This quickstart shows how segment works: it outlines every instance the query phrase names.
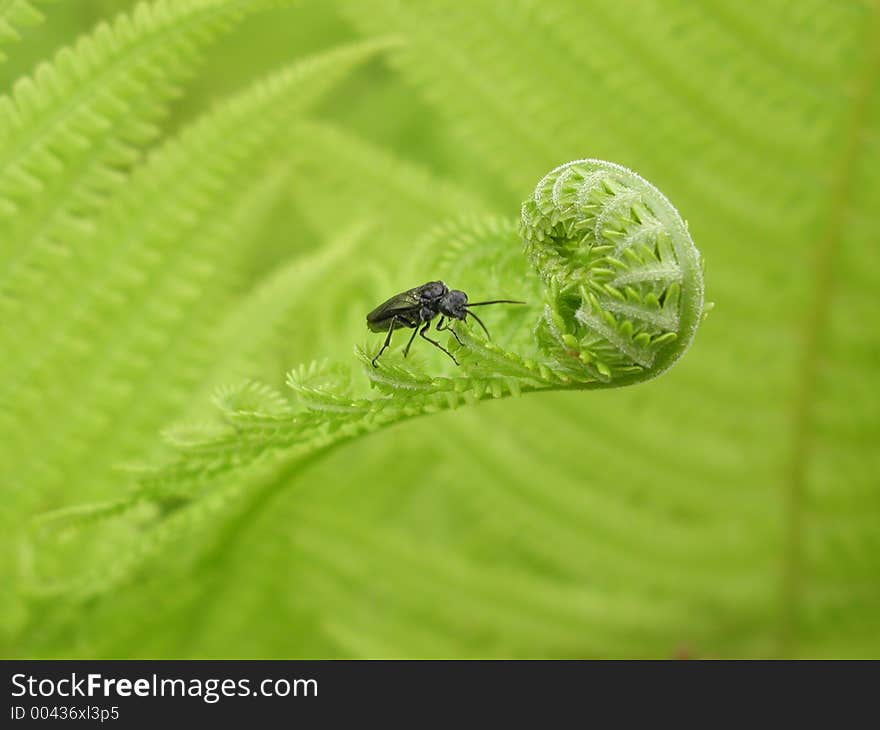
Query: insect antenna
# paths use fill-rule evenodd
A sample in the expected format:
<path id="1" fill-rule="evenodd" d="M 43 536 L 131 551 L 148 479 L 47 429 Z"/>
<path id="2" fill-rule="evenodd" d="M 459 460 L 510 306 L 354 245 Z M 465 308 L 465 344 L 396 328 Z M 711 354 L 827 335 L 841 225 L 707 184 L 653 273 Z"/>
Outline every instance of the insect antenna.
<path id="1" fill-rule="evenodd" d="M 488 331 L 481 319 L 474 313 L 470 311 L 467 311 L 466 314 L 474 318 L 479 324 L 486 334 L 488 339 L 491 339 L 491 336 Z"/>
<path id="2" fill-rule="evenodd" d="M 502 299 L 500 300 L 494 300 L 478 302 L 470 302 L 463 305 L 466 307 L 478 306 L 485 305 L 501 303 L 526 304 L 526 302 L 517 300 L 508 300 Z"/>
<path id="3" fill-rule="evenodd" d="M 471 302 L 464 305 L 467 308 L 475 306 L 479 306 L 502 303 L 521 304 L 526 304 L 526 302 L 517 300 L 512 300 L 501 299 L 497 300 L 491 300 L 479 302 Z M 466 314 L 474 318 L 479 324 L 486 334 L 488 339 L 492 339 L 487 329 L 482 321 L 476 314 L 471 311 L 466 311 Z"/>

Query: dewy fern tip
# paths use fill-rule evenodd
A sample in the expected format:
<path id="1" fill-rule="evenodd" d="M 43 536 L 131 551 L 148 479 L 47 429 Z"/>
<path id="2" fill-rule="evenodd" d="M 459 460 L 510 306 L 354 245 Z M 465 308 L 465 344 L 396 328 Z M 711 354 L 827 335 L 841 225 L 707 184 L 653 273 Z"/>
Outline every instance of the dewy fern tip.
<path id="1" fill-rule="evenodd" d="M 443 231 L 443 258 L 432 266 L 451 282 L 478 275 L 486 292 L 504 292 L 527 300 L 531 306 L 507 307 L 493 341 L 458 320 L 447 344 L 461 366 L 425 355 L 415 362 L 389 349 L 376 369 L 373 355 L 362 349 L 356 351 L 374 392 L 358 392 L 358 379 L 346 364 L 301 366 L 288 374 L 287 383 L 296 395 L 295 403 L 258 382 L 225 389 L 216 400 L 223 422 L 215 426 L 165 432 L 186 435 L 171 439 L 178 456 L 169 463 L 142 473 L 128 501 L 58 510 L 35 521 L 32 538 L 50 553 L 59 535 L 79 528 L 87 541 L 112 554 L 113 569 L 71 579 L 41 575 L 39 549 L 29 551 L 29 572 L 37 591 L 88 593 L 106 589 L 182 530 L 190 529 L 246 490 L 247 480 L 231 478 L 233 473 L 257 468 L 257 460 L 271 453 L 280 454 L 285 479 L 269 480 L 270 485 L 287 484 L 300 465 L 337 445 L 404 420 L 482 400 L 542 390 L 611 388 L 643 382 L 669 369 L 689 347 L 703 313 L 703 284 L 699 255 L 679 214 L 658 190 L 627 168 L 596 160 L 580 160 L 563 165 L 546 175 L 522 206 L 518 237 L 514 222 L 479 221 Z M 88 534 L 97 523 L 124 522 L 105 537 L 125 544 L 110 550 L 100 535 Z"/>

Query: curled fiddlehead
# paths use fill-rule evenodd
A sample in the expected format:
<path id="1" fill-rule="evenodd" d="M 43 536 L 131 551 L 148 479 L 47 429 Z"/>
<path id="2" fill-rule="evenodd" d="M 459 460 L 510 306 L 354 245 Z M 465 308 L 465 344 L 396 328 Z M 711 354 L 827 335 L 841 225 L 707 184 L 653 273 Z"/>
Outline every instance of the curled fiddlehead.
<path id="1" fill-rule="evenodd" d="M 613 386 L 626 385 L 652 378 L 669 369 L 689 347 L 703 314 L 703 285 L 699 255 L 679 214 L 663 194 L 634 172 L 613 163 L 587 159 L 568 163 L 551 171 L 538 184 L 533 195 L 522 204 L 521 232 L 526 253 L 545 286 L 545 310 L 535 333 L 541 345 L 574 380 Z"/>
<path id="2" fill-rule="evenodd" d="M 447 380 L 432 378 L 433 386 L 463 392 L 473 389 L 499 391 L 498 379 L 521 390 L 616 387 L 646 381 L 669 369 L 690 346 L 703 313 L 703 284 L 700 257 L 678 212 L 655 187 L 625 167 L 598 160 L 579 160 L 562 165 L 544 176 L 522 206 L 518 233 L 526 261 L 514 240 L 514 227 L 500 222 L 467 223 L 457 229 L 442 229 L 428 248 L 443 248 L 448 252 L 435 267 L 457 283 L 476 270 L 481 293 L 503 293 L 529 299 L 534 307 L 505 314 L 504 347 L 490 342 L 477 331 L 462 334 L 461 370 L 452 372 Z M 405 393 L 408 367 L 389 384 L 389 373 L 367 373 L 379 387 L 396 386 Z M 450 348 L 459 344 L 450 338 Z"/>
<path id="3" fill-rule="evenodd" d="M 494 340 L 457 322 L 458 336 L 447 338 L 461 366 L 425 353 L 405 360 L 399 352 L 386 352 L 379 368 L 372 367 L 372 351 L 356 349 L 372 391 L 344 364 L 300 366 L 289 373 L 287 383 L 295 395 L 291 401 L 266 386 L 251 383 L 219 393 L 220 424 L 169 433 L 178 457 L 141 473 L 129 497 L 106 504 L 69 508 L 42 516 L 35 524 L 35 542 L 47 542 L 77 526 L 87 532 L 96 523 L 117 522 L 110 534 L 136 547 L 115 550 L 115 569 L 88 576 L 36 579 L 39 589 L 90 594 L 124 577 L 148 554 L 252 487 L 255 492 L 286 484 L 298 466 L 341 443 L 408 418 L 453 408 L 479 400 L 542 390 L 611 388 L 642 382 L 667 371 L 689 347 L 703 314 L 703 283 L 699 254 L 675 208 L 655 187 L 625 167 L 597 160 L 578 160 L 548 172 L 522 206 L 520 223 L 493 218 L 444 225 L 423 241 L 422 252 L 443 251 L 424 271 L 486 296 L 514 296 L 528 300 L 531 306 L 500 309 L 493 316 Z M 266 478 L 267 470 L 253 463 L 274 451 L 285 478 Z M 31 560 L 32 576 L 40 572 Z"/>

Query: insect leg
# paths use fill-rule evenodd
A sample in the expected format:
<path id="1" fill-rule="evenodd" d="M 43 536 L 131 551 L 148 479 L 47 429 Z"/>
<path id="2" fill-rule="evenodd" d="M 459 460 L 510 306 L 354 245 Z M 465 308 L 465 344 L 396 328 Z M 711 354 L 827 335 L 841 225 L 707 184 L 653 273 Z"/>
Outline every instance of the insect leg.
<path id="1" fill-rule="evenodd" d="M 419 335 L 431 343 L 436 347 L 441 350 L 449 356 L 457 366 L 459 364 L 456 358 L 445 348 L 438 342 L 426 336 L 426 332 L 430 326 L 430 322 L 426 322 L 424 326 L 419 331 Z"/>
<path id="2" fill-rule="evenodd" d="M 373 367 L 378 368 L 377 360 L 385 350 L 389 347 L 392 334 L 398 318 L 396 315 L 392 317 L 385 340 L 381 348 L 372 360 Z"/>
<path id="3" fill-rule="evenodd" d="M 463 346 L 464 344 L 461 340 L 451 323 L 452 322 L 446 322 L 444 317 L 441 317 L 436 327 L 437 331 L 441 331 L 445 330 L 451 332 L 454 337 L 459 345 Z"/>
<path id="4" fill-rule="evenodd" d="M 413 332 L 406 346 L 403 351 L 404 357 L 407 357 L 412 343 L 417 333 L 418 329 L 418 324 L 413 328 Z"/>

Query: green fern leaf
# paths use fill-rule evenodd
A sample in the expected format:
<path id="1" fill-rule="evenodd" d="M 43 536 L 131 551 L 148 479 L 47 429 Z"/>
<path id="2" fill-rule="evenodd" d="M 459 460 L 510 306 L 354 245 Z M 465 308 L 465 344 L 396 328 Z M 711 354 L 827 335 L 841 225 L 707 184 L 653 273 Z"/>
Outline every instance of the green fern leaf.
<path id="1" fill-rule="evenodd" d="M 22 28 L 35 26 L 42 22 L 44 16 L 37 7 L 47 0 L 5 0 L 0 6 L 0 49 L 4 45 L 20 40 L 20 33 Z M 0 50 L 0 62 L 6 59 L 5 54 Z"/>
<path id="2" fill-rule="evenodd" d="M 260 181 L 262 172 L 277 164 L 277 145 L 292 117 L 301 113 L 350 69 L 384 47 L 385 42 L 374 42 L 334 51 L 286 68 L 210 113 L 151 155 L 100 221 L 78 268 L 79 280 L 93 283 L 88 297 L 75 286 L 57 293 L 69 303 L 48 314 L 36 330 L 24 319 L 9 334 L 10 349 L 17 348 L 5 370 L 4 399 L 9 405 L 2 419 L 3 462 L 17 465 L 16 481 L 18 485 L 40 484 L 43 500 L 63 485 L 65 470 L 88 460 L 91 488 L 98 494 L 102 483 L 117 479 L 113 466 L 139 452 L 144 434 L 154 433 L 181 406 L 211 360 L 226 344 L 210 341 L 219 309 L 230 303 L 234 284 L 236 241 L 246 233 L 252 204 L 263 207 L 259 187 L 256 202 L 241 194 L 243 181 Z M 62 425 L 58 412 L 33 411 L 30 404 L 43 396 L 56 368 L 68 368 L 77 365 L 55 388 L 63 390 L 67 411 Z M 51 457 L 33 461 L 29 455 L 36 444 L 52 444 Z"/>
<path id="3" fill-rule="evenodd" d="M 384 242 L 377 248 L 382 251 L 393 241 L 411 241 L 422 234 L 426 221 L 486 212 L 488 206 L 472 192 L 464 190 L 412 163 L 407 163 L 385 150 L 331 124 L 308 121 L 296 127 L 293 133 L 299 149 L 295 162 L 297 174 L 291 185 L 296 198 L 309 201 L 308 209 L 304 212 L 314 227 L 326 235 L 334 234 L 336 222 L 333 214 L 341 197 L 351 201 L 350 214 L 352 219 L 367 218 L 380 227 L 377 233 Z M 375 211 L 390 207 L 395 209 L 393 226 L 376 216 Z"/>
<path id="4" fill-rule="evenodd" d="M 119 187 L 125 172 L 137 158 L 137 147 L 156 137 L 156 124 L 179 83 L 193 71 L 199 48 L 257 6 L 237 0 L 158 0 L 152 4 L 140 3 L 130 15 L 120 15 L 112 24 L 104 23 L 71 47 L 60 49 L 53 62 L 39 65 L 32 76 L 17 80 L 10 95 L 0 99 L 0 216 L 6 231 L 0 252 L 17 264 L 41 238 L 44 246 L 55 244 L 87 221 L 105 196 Z"/>
<path id="5" fill-rule="evenodd" d="M 230 58 L 250 69 L 351 38 L 335 7 L 365 36 L 394 32 L 407 40 L 385 65 L 365 66 L 307 125 L 292 119 L 292 134 L 246 174 L 263 179 L 200 214 L 204 228 L 232 227 L 227 252 L 204 245 L 237 276 L 201 279 L 216 312 L 171 321 L 181 334 L 166 348 L 145 349 L 149 365 L 123 379 L 141 398 L 83 387 L 82 360 L 59 357 L 38 383 L 2 393 L 19 416 L 5 424 L 0 459 L 6 505 L 0 568 L 10 576 L 21 526 L 36 512 L 25 554 L 31 597 L 17 579 L 1 583 L 0 640 L 7 656 L 351 657 L 876 656 L 880 609 L 878 529 L 878 276 L 880 9 L 873 0 L 764 2 L 759 11 L 730 0 L 439 2 L 341 1 L 252 20 L 208 67 L 190 103 L 228 93 Z M 685 342 L 683 269 L 634 191 L 585 185 L 583 205 L 557 217 L 543 209 L 550 201 L 575 202 L 592 172 L 562 168 L 534 196 L 529 192 L 542 172 L 584 155 L 618 160 L 654 179 L 688 217 L 688 227 L 711 263 L 709 278 L 718 306 L 693 351 L 662 378 L 640 388 L 608 389 L 655 366 Z M 370 362 L 382 337 L 364 332 L 363 314 L 394 291 L 437 277 L 477 298 L 524 298 L 530 305 L 486 310 L 491 343 L 475 327 L 441 341 L 462 362 L 459 368 L 426 343 L 401 358 L 398 333 L 375 369 Z M 68 419 L 90 409 L 112 413 L 131 450 L 99 428 L 88 432 L 105 454 L 72 457 Z M 143 310 L 134 297 L 145 330 L 166 338 L 161 307 Z M 537 270 L 522 255 L 515 205 L 527 195 L 526 249 Z M 188 390 L 172 366 L 176 351 L 192 363 Z M 119 323 L 97 333 L 97 352 L 111 352 L 106 336 L 127 330 Z M 129 458 L 149 465 L 110 475 L 109 464 Z M 64 288 L 58 264 L 41 289 Z M 15 328 L 37 297 L 32 298 L 2 326 Z M 168 260 L 149 270 L 162 290 Z M 65 320 L 74 298 L 67 292 L 56 309 Z M 42 459 L 67 475 L 38 473 Z M 109 232 L 104 214 L 83 221 Z M 510 399 L 529 388 L 560 391 Z M 88 350 L 92 334 L 82 328 L 77 339 Z M 205 404 L 218 391 L 222 408 Z M 158 190 L 149 199 L 167 210 Z"/>

